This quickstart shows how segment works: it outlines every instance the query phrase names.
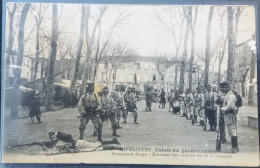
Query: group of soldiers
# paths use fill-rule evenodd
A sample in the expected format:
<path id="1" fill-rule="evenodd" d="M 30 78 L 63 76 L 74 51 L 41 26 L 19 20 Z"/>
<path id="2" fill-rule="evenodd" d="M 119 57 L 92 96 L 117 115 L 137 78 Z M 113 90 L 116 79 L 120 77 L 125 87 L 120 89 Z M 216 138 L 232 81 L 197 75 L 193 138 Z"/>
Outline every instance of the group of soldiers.
<path id="1" fill-rule="evenodd" d="M 225 144 L 226 140 L 225 129 L 226 127 L 231 138 L 232 145 L 231 152 L 235 153 L 239 151 L 238 147 L 237 132 L 237 125 L 236 125 L 238 109 L 242 106 L 242 100 L 240 96 L 236 92 L 232 91 L 229 82 L 220 83 L 220 93 L 218 94 L 212 89 L 210 84 L 206 86 L 204 92 L 202 92 L 202 89 L 198 87 L 195 94 L 192 94 L 188 88 L 184 94 L 182 90 L 175 92 L 172 90 L 168 97 L 169 103 L 173 113 L 178 113 L 190 120 L 193 126 L 195 122 L 203 126 L 204 131 L 208 130 L 207 129 L 207 123 L 210 127 L 210 131 L 217 131 L 217 125 L 220 136 L 220 142 Z M 216 117 L 219 116 L 219 119 Z"/>
<path id="2" fill-rule="evenodd" d="M 123 117 L 123 123 L 127 123 L 128 112 L 132 112 L 134 119 L 134 124 L 139 124 L 137 121 L 138 116 L 137 111 L 136 103 L 138 99 L 132 88 L 128 88 L 126 94 L 118 85 L 115 90 L 110 95 L 108 87 L 104 87 L 102 93 L 99 98 L 94 91 L 94 83 L 88 83 L 85 94 L 80 97 L 78 104 L 78 109 L 81 116 L 80 124 L 79 129 L 80 134 L 79 139 L 83 139 L 85 129 L 90 119 L 94 125 L 95 129 L 94 132 L 94 136 L 97 132 L 98 139 L 97 140 L 102 142 L 102 133 L 103 121 L 110 120 L 111 122 L 113 132 L 112 135 L 116 137 L 119 136 L 116 131 L 121 128 L 120 123 L 120 118 Z"/>

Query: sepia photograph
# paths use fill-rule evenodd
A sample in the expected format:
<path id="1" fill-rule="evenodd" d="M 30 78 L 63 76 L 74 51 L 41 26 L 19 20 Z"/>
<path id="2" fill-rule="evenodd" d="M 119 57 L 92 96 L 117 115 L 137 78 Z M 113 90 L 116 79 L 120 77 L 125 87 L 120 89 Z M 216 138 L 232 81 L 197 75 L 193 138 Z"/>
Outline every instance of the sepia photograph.
<path id="1" fill-rule="evenodd" d="M 47 3 L 31 1 L 25 2 L 14 1 L 3 3 L 2 20 L 2 62 L 1 151 L 2 163 L 7 163 L 100 164 L 189 165 L 220 166 L 242 166 L 259 167 L 259 131 L 258 117 L 257 44 L 258 32 L 256 26 L 256 8 L 252 5 L 225 5 L 147 4 L 86 3 L 78 0 L 74 3 L 58 2 L 53 1 Z"/>

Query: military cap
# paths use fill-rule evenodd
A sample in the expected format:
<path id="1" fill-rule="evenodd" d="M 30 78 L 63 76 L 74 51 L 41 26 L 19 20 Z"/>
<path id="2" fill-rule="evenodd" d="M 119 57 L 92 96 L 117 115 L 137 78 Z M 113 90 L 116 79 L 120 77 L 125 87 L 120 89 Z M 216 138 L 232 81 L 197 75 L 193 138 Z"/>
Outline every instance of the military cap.
<path id="1" fill-rule="evenodd" d="M 228 86 L 229 86 L 229 82 L 223 82 L 218 85 L 222 88 Z"/>
<path id="2" fill-rule="evenodd" d="M 103 89 L 104 90 L 109 88 L 107 87 L 106 85 Z"/>

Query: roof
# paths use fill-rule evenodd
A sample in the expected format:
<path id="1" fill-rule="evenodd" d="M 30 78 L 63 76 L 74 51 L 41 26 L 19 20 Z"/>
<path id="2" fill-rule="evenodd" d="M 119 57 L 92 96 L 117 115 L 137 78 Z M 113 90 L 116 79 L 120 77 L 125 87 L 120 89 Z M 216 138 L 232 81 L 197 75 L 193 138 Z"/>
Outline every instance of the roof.
<path id="1" fill-rule="evenodd" d="M 166 61 L 167 59 L 166 57 L 154 56 L 139 56 L 134 55 L 130 56 L 105 56 L 100 60 L 103 62 L 107 60 L 117 60 L 121 59 L 122 61 L 131 62 L 149 62 L 162 61 Z"/>

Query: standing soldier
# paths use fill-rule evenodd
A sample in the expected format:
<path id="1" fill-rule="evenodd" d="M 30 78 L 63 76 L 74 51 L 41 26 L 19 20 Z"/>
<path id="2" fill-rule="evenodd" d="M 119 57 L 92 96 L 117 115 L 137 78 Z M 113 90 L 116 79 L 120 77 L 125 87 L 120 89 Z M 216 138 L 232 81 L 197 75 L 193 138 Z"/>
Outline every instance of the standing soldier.
<path id="1" fill-rule="evenodd" d="M 204 103 L 204 96 L 201 92 L 200 88 L 198 87 L 197 86 L 196 91 L 197 93 L 195 97 L 195 101 L 194 116 L 194 123 L 197 123 L 197 115 L 199 115 L 200 119 L 199 123 L 202 125 L 204 125 L 203 115 Z"/>
<path id="2" fill-rule="evenodd" d="M 102 143 L 102 122 L 101 122 L 99 117 L 97 111 L 101 109 L 101 104 L 97 96 L 94 92 L 94 83 L 90 83 L 86 88 L 86 93 L 83 95 L 81 97 L 78 103 L 78 108 L 79 112 L 81 115 L 80 125 L 79 127 L 80 135 L 79 139 L 83 139 L 85 128 L 88 123 L 90 119 L 94 125 L 95 129 L 96 129 L 98 134 L 98 138 L 97 141 L 101 141 Z"/>
<path id="3" fill-rule="evenodd" d="M 153 100 L 152 97 L 151 88 L 149 88 L 151 87 L 147 88 L 147 90 L 145 94 L 146 104 L 146 110 L 144 111 L 153 111 L 151 109 L 151 105 Z"/>
<path id="4" fill-rule="evenodd" d="M 112 127 L 113 131 L 112 135 L 118 137 L 117 133 L 116 132 L 117 127 L 116 114 L 115 115 L 116 111 L 115 106 L 116 104 L 112 98 L 109 94 L 109 90 L 108 87 L 104 87 L 103 90 L 103 94 L 104 94 L 101 99 L 101 103 L 103 108 L 105 111 L 106 115 L 111 122 L 112 123 Z"/>
<path id="5" fill-rule="evenodd" d="M 119 123 L 120 123 L 120 119 L 122 115 L 123 111 L 123 107 L 122 109 L 123 103 L 123 98 L 121 93 L 120 92 L 120 88 L 117 84 L 115 91 L 116 92 L 112 92 L 112 95 L 111 95 L 113 99 L 116 103 L 117 104 L 117 108 L 118 108 L 116 112 L 117 122 L 117 127 L 118 129 L 122 128 Z"/>
<path id="6" fill-rule="evenodd" d="M 185 102 L 187 110 L 187 115 L 188 119 L 193 119 L 193 109 L 194 111 L 193 102 L 193 95 L 188 88 L 186 91 L 186 97 Z"/>
<path id="7" fill-rule="evenodd" d="M 215 102 L 217 99 L 217 94 L 211 90 L 211 85 L 207 85 L 207 91 L 205 93 L 205 114 L 204 118 L 205 116 L 205 121 L 207 120 L 207 119 L 209 120 L 210 130 L 212 131 L 216 131 L 217 121 L 217 104 Z M 205 122 L 205 128 L 204 129 L 206 132 L 206 125 L 207 123 Z"/>
<path id="8" fill-rule="evenodd" d="M 128 88 L 127 91 L 124 96 L 124 100 L 126 104 L 127 108 L 127 113 L 130 112 L 132 112 L 134 116 L 134 124 L 140 124 L 137 121 L 137 116 L 138 118 L 136 103 L 135 99 L 132 93 L 131 94 L 132 89 L 130 88 Z M 128 121 L 125 119 L 124 123 L 125 123 Z"/>
<path id="9" fill-rule="evenodd" d="M 179 90 L 178 99 L 179 99 L 181 110 L 180 108 L 182 115 L 182 117 L 186 117 L 187 116 L 184 102 L 186 94 L 185 96 L 185 93 L 183 93 L 183 90 Z"/>
<path id="10" fill-rule="evenodd" d="M 41 118 L 40 105 L 41 107 L 40 99 L 38 95 L 34 89 L 30 97 L 29 106 L 29 117 L 31 118 L 31 122 L 34 123 L 34 117 L 35 115 L 38 122 L 39 123 L 43 123 L 41 122 Z"/>
<path id="11" fill-rule="evenodd" d="M 173 111 L 173 103 L 175 98 L 175 94 L 173 89 L 171 89 L 171 93 L 170 93 L 168 98 L 169 100 L 169 112 L 171 112 L 171 108 Z"/>
<path id="12" fill-rule="evenodd" d="M 236 153 L 239 152 L 238 146 L 237 133 L 237 125 L 236 125 L 238 109 L 236 105 L 237 99 L 236 95 L 231 91 L 230 86 L 228 82 L 222 82 L 224 83 L 220 83 L 220 88 L 222 93 L 224 93 L 223 107 L 220 108 L 220 112 L 224 114 L 224 119 L 227 126 L 228 132 L 231 137 L 231 141 L 232 145 L 231 151 L 232 153 Z"/>
<path id="13" fill-rule="evenodd" d="M 223 144 L 224 143 L 226 142 L 225 125 L 224 116 L 224 113 L 219 112 L 219 124 L 220 140 Z M 219 109 L 223 107 L 223 104 L 224 96 L 219 94 L 217 99 L 216 102 L 216 103 L 219 107 Z"/>

